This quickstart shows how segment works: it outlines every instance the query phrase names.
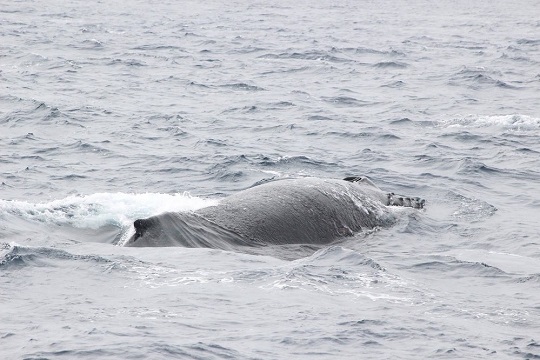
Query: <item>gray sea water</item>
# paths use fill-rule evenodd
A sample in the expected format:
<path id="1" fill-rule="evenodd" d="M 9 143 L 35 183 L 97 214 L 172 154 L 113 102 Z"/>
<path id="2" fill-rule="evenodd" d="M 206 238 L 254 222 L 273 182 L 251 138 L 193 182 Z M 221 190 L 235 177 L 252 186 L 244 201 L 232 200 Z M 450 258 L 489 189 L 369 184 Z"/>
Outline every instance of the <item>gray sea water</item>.
<path id="1" fill-rule="evenodd" d="M 2 359 L 475 359 L 539 359 L 540 353 L 540 3 L 536 1 L 281 1 L 169 1 L 20 0 L 0 2 L 0 353 Z M 337 178 L 367 174 L 381 189 L 426 198 L 425 210 L 395 211 L 399 220 L 395 226 L 362 233 L 323 248 L 285 247 L 257 255 L 211 249 L 163 248 L 127 248 L 119 245 L 133 232 L 133 220 L 167 211 L 190 211 L 219 202 L 221 198 L 266 180 L 307 176 Z"/>

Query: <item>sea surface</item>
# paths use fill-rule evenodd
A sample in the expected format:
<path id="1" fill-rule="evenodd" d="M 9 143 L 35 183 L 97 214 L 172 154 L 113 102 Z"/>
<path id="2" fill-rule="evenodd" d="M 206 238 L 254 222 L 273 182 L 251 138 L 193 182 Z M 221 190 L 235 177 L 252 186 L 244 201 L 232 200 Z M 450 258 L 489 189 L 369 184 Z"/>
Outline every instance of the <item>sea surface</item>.
<path id="1" fill-rule="evenodd" d="M 217 0 L 191 1 L 0 0 L 0 359 L 540 359 L 540 4 L 537 0 L 347 1 Z M 340 178 L 365 174 L 384 191 L 425 198 L 424 210 L 395 209 L 398 220 L 395 226 L 365 231 L 324 247 L 284 246 L 256 254 L 200 248 L 130 248 L 121 246 L 133 232 L 133 220 L 169 211 L 190 211 L 218 203 L 224 197 L 268 180 L 303 177 Z"/>

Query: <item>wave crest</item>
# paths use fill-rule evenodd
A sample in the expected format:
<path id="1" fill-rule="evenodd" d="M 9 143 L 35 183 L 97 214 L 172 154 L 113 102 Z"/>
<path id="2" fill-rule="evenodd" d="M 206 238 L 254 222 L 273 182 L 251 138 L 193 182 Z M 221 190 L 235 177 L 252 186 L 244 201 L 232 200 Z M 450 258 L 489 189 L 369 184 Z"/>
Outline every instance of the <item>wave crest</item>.
<path id="1" fill-rule="evenodd" d="M 536 130 L 540 129 L 540 118 L 536 118 L 531 116 L 518 114 L 486 116 L 469 114 L 465 116 L 457 116 L 452 118 L 439 121 L 439 126 L 445 128 L 501 128 L 509 130 L 525 131 L 528 130 Z"/>
<path id="2" fill-rule="evenodd" d="M 154 193 L 135 194 L 131 193 L 96 193 L 91 195 L 79 196 L 70 196 L 63 199 L 37 203 L 13 200 L 0 200 L 0 216 L 13 215 L 32 221 L 59 225 L 66 224 L 79 228 L 86 228 L 97 229 L 103 226 L 112 225 L 123 227 L 130 226 L 135 218 L 146 217 L 164 212 L 177 211 L 190 211 L 216 204 L 218 200 L 205 199 L 192 196 L 187 193 L 166 194 Z"/>

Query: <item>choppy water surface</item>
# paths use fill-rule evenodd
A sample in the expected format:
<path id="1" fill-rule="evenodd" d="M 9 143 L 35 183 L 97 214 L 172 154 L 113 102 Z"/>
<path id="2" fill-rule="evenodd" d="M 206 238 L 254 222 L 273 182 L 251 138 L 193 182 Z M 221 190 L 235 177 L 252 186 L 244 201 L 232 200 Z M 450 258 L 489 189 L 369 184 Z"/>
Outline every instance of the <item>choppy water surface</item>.
<path id="1" fill-rule="evenodd" d="M 537 1 L 505 2 L 476 1 L 318 2 L 268 1 L 142 2 L 36 1 L 4 2 L 0 7 L 0 354 L 6 359 L 99 358 L 295 359 L 394 358 L 540 358 L 540 137 L 540 6 Z M 131 233 L 133 220 L 167 211 L 188 211 L 215 204 L 220 198 L 270 179 L 301 176 L 338 177 L 367 174 L 381 189 L 426 198 L 424 211 L 396 210 L 399 221 L 394 227 L 359 234 L 327 247 L 279 246 L 257 255 L 209 249 L 117 247 Z"/>

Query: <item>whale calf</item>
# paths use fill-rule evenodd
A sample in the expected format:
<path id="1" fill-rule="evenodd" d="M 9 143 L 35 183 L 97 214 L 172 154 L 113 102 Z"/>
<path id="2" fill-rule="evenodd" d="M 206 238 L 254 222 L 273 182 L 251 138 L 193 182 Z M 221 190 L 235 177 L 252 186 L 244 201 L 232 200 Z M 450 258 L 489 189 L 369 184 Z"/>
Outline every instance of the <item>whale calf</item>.
<path id="1" fill-rule="evenodd" d="M 424 207 L 425 201 L 419 198 L 406 197 L 384 192 L 366 177 L 348 177 L 344 179 L 301 178 L 277 180 L 258 185 L 225 198 L 216 205 L 202 208 L 193 212 L 170 212 L 134 221 L 135 233 L 124 246 L 141 247 L 163 247 L 167 246 L 200 247 L 234 250 L 241 246 L 255 246 L 293 244 L 328 244 L 341 237 L 350 236 L 362 230 L 391 225 L 395 220 L 395 215 L 388 206 L 402 206 L 420 209 Z"/>

